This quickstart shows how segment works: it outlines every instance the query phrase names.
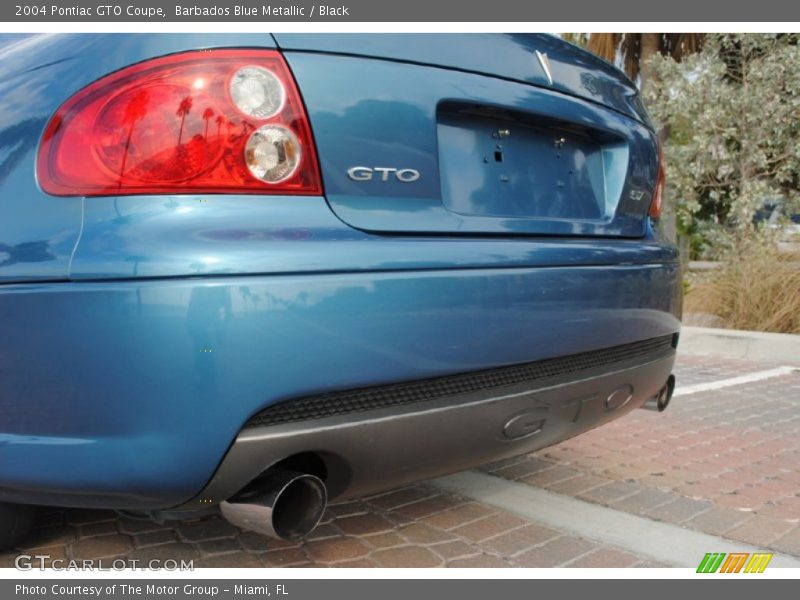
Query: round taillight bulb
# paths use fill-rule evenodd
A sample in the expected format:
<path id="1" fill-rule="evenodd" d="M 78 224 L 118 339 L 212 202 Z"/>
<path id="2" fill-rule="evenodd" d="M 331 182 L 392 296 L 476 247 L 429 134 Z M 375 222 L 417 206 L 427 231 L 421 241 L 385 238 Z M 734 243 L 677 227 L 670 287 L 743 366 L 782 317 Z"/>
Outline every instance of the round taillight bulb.
<path id="1" fill-rule="evenodd" d="M 231 79 L 229 88 L 231 97 L 238 108 L 247 115 L 261 119 L 269 118 L 276 114 L 282 109 L 285 99 L 286 92 L 278 78 L 269 70 L 259 66 L 246 66 L 237 70 Z"/>
<path id="2" fill-rule="evenodd" d="M 287 179 L 295 173 L 301 161 L 301 148 L 298 138 L 290 129 L 276 125 L 265 125 L 252 133 L 246 144 L 244 152 L 245 161 L 250 172 L 259 180 L 269 183 L 278 183 Z"/>

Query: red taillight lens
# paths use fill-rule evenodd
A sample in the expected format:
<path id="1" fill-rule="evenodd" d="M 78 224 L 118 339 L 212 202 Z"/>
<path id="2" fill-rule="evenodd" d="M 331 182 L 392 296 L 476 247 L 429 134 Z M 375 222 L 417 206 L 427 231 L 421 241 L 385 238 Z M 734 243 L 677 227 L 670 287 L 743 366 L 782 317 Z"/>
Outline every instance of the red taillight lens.
<path id="1" fill-rule="evenodd" d="M 658 172 L 649 214 L 654 219 L 660 218 L 662 212 L 665 178 L 663 152 L 659 144 L 658 155 Z"/>
<path id="2" fill-rule="evenodd" d="M 46 127 L 38 155 L 37 174 L 42 190 L 57 196 L 180 193 L 322 194 L 321 180 L 310 128 L 294 79 L 279 52 L 268 50 L 212 50 L 182 53 L 151 60 L 120 70 L 89 85 L 61 106 Z"/>

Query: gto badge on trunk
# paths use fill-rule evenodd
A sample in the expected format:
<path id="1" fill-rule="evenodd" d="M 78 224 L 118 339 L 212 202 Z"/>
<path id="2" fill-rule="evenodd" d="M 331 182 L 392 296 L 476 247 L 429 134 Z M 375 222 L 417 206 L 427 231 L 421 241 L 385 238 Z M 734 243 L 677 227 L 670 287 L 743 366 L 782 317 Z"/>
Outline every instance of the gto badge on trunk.
<path id="1" fill-rule="evenodd" d="M 416 181 L 420 178 L 420 174 L 417 170 L 408 168 L 400 169 L 388 167 L 376 167 L 354 166 L 347 170 L 348 177 L 355 181 L 370 181 L 374 179 L 383 182 L 388 182 L 391 177 L 400 182 L 405 183 L 410 183 Z"/>

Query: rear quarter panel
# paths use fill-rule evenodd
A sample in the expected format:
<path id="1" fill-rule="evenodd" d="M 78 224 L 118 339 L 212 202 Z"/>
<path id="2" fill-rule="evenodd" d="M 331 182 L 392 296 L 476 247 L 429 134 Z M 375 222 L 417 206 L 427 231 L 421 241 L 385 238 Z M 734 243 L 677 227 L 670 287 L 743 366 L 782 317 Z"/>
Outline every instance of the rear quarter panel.
<path id="1" fill-rule="evenodd" d="M 0 282 L 67 279 L 69 274 L 70 260 L 81 231 L 83 198 L 56 198 L 43 193 L 34 179 L 36 152 L 44 126 L 60 104 L 87 84 L 113 71 L 148 58 L 181 51 L 211 47 L 240 46 L 274 47 L 273 39 L 267 34 L 232 34 L 214 35 L 204 34 L 159 34 L 58 35 L 48 34 L 0 39 Z"/>

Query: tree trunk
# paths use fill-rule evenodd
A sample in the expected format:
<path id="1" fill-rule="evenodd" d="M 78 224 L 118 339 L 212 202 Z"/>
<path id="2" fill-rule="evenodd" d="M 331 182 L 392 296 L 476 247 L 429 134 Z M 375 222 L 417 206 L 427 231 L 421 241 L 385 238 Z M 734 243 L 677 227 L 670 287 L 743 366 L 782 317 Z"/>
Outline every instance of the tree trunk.
<path id="1" fill-rule="evenodd" d="M 651 70 L 649 66 L 649 60 L 660 52 L 660 33 L 640 33 L 640 40 L 639 74 L 640 82 L 640 88 L 643 95 L 647 90 L 646 86 L 651 85 Z"/>

